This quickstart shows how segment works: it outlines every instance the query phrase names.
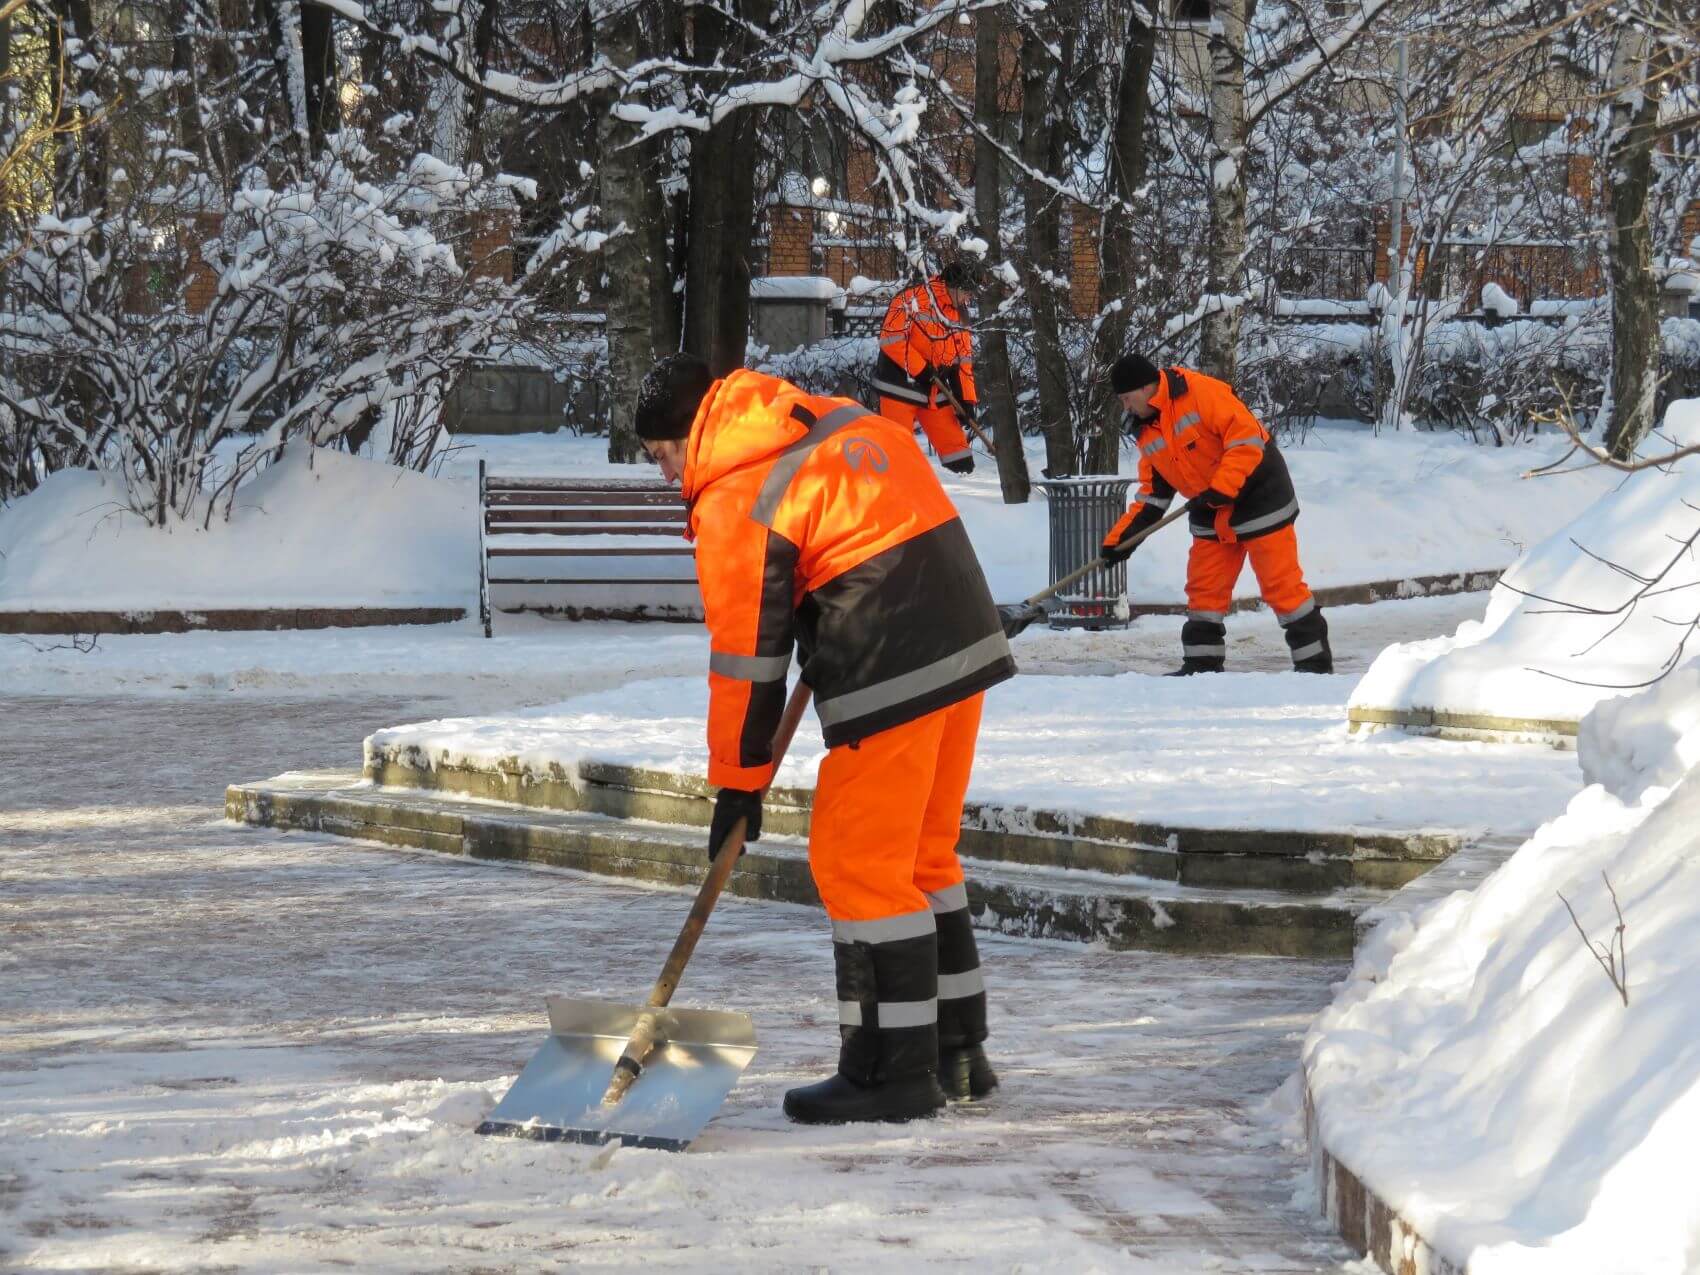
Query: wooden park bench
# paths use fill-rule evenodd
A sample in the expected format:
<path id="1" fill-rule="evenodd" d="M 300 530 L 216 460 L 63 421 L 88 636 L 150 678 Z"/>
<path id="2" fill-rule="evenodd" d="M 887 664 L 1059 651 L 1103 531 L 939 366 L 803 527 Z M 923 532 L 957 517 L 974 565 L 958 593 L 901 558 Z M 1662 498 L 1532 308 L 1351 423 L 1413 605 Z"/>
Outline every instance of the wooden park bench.
<path id="1" fill-rule="evenodd" d="M 481 549 L 480 610 L 486 636 L 492 636 L 492 609 L 508 612 L 531 611 L 574 619 L 701 621 L 702 612 L 691 547 L 683 538 L 687 513 L 676 488 L 655 480 L 491 476 L 479 461 Z"/>

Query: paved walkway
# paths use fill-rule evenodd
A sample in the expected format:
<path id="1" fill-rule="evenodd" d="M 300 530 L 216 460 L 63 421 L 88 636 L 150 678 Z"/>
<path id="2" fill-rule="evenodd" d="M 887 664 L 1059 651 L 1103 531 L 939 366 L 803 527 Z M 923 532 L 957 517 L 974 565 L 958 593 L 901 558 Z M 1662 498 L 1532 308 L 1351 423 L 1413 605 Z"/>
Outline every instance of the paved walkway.
<path id="1" fill-rule="evenodd" d="M 1335 1271 L 1348 1256 L 1308 1206 L 1296 1128 L 1262 1109 L 1294 1068 L 1300 1036 L 1343 969 L 1333 964 L 1250 958 L 1181 958 L 987 939 L 995 1054 L 1007 1084 L 997 1103 L 915 1126 L 810 1130 L 787 1126 L 776 1108 L 785 1087 L 825 1073 L 836 1050 L 829 946 L 820 917 L 805 909 L 728 900 L 706 936 L 678 1000 L 752 1012 L 762 1049 L 721 1116 L 688 1155 L 481 1140 L 468 1131 L 541 1039 L 543 992 L 641 999 L 687 905 L 682 896 L 560 874 L 486 866 L 228 825 L 220 817 L 225 782 L 352 762 L 371 728 L 466 707 L 422 700 L 244 700 L 0 700 L 0 1154 L 0 1267 L 7 1269 L 481 1271 L 584 1269 L 886 1270 L 932 1268 L 1275 1272 Z"/>

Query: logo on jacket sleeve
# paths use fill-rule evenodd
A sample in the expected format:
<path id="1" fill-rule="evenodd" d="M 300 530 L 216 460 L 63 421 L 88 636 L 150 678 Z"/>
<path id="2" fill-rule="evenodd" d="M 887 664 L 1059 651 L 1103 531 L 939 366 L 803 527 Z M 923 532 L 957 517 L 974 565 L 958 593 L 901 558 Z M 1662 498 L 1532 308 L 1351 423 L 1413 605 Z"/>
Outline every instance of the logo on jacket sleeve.
<path id="1" fill-rule="evenodd" d="M 844 441 L 841 450 L 847 464 L 852 472 L 868 471 L 869 475 L 885 473 L 889 467 L 889 459 L 885 451 L 874 441 L 862 436 L 851 436 Z"/>

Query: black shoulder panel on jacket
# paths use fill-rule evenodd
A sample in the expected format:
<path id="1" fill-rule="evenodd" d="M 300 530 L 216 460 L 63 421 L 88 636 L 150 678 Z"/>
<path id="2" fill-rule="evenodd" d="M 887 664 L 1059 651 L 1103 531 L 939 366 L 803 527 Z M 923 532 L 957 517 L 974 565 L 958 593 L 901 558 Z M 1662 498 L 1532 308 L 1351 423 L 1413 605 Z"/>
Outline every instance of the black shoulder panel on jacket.
<path id="1" fill-rule="evenodd" d="M 1166 369 L 1164 373 L 1168 390 L 1169 397 L 1172 401 L 1186 394 L 1189 388 L 1186 379 L 1183 374 L 1173 369 Z"/>

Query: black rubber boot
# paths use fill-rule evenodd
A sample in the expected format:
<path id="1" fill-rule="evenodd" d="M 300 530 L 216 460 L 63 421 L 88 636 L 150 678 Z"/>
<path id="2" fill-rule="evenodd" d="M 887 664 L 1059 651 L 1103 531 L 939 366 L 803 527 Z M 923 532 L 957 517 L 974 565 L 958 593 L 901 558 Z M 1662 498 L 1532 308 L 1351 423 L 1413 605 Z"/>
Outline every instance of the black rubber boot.
<path id="1" fill-rule="evenodd" d="M 1294 669 L 1299 672 L 1325 674 L 1332 673 L 1333 665 L 1327 625 L 1320 608 L 1316 607 L 1313 599 L 1309 609 L 1294 619 L 1283 621 L 1284 634 L 1292 655 Z"/>
<path id="2" fill-rule="evenodd" d="M 827 1080 L 786 1092 L 783 1112 L 795 1122 L 815 1124 L 873 1121 L 900 1122 L 933 1115 L 947 1104 L 936 1074 L 939 1050 L 937 1017 L 915 1022 L 915 1006 L 936 1005 L 938 987 L 936 938 L 931 932 L 917 937 L 881 943 L 834 942 L 841 1021 L 841 1046 L 838 1073 Z M 881 1026 L 882 1007 L 888 1019 L 902 1018 L 898 1024 Z"/>
<path id="3" fill-rule="evenodd" d="M 982 1045 L 976 1044 L 952 1048 L 940 1048 L 939 1084 L 949 1101 L 969 1101 L 983 1099 L 999 1086 L 998 1077 L 988 1061 Z"/>
<path id="4" fill-rule="evenodd" d="M 1225 670 L 1226 636 L 1225 624 L 1219 613 L 1189 612 L 1181 632 L 1183 665 L 1169 675 L 1186 676 L 1200 673 L 1221 672 Z"/>
<path id="5" fill-rule="evenodd" d="M 938 1079 L 947 1099 L 957 1101 L 980 1100 L 997 1087 L 998 1080 L 985 1055 L 983 1043 L 987 1037 L 986 994 L 964 888 L 960 885 L 929 897 L 934 907 L 937 932 L 939 976 L 939 1048 Z"/>
<path id="6" fill-rule="evenodd" d="M 794 1122 L 809 1124 L 831 1124 L 857 1122 L 902 1122 L 934 1115 L 947 1104 L 935 1075 L 930 1073 L 862 1086 L 841 1072 L 822 1082 L 787 1091 L 783 1104 L 784 1114 Z"/>

